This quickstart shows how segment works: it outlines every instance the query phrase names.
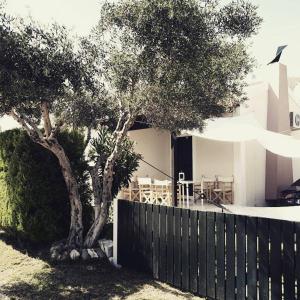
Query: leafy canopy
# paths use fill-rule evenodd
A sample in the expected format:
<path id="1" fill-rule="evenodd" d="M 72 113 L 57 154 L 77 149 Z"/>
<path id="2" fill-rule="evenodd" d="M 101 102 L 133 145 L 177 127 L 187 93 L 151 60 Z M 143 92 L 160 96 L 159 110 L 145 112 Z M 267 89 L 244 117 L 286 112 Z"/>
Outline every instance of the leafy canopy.
<path id="1" fill-rule="evenodd" d="M 109 105 L 115 109 L 119 106 L 122 112 L 127 111 L 135 116 L 143 116 L 154 126 L 175 131 L 184 128 L 202 127 L 205 119 L 234 110 L 245 97 L 243 93 L 244 79 L 251 69 L 253 62 L 246 50 L 246 42 L 249 37 L 256 33 L 261 22 L 261 18 L 256 14 L 257 7 L 246 1 L 234 1 L 225 6 L 220 5 L 220 1 L 198 0 L 124 0 L 116 3 L 106 2 L 102 9 L 99 23 L 93 34 L 93 38 L 98 49 L 102 49 L 102 57 L 101 61 L 104 81 L 108 91 Z"/>
<path id="2" fill-rule="evenodd" d="M 79 94 L 88 87 L 91 92 L 95 85 L 93 82 L 93 66 L 87 58 L 85 43 L 79 43 L 75 44 L 74 39 L 70 38 L 69 32 L 62 26 L 54 24 L 47 28 L 40 25 L 31 20 L 27 21 L 7 15 L 2 7 L 0 14 L 0 115 L 7 114 L 13 109 L 37 122 L 38 122 L 41 114 L 40 107 L 41 102 L 47 102 L 50 112 L 54 112 L 54 108 L 71 96 L 75 94 Z"/>

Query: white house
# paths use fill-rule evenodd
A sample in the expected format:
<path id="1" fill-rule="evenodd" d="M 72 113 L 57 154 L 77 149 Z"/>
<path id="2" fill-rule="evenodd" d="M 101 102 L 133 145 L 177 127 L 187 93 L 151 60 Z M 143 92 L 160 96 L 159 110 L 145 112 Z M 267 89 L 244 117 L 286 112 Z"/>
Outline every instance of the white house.
<path id="1" fill-rule="evenodd" d="M 285 148 L 281 139 L 282 134 L 290 135 L 299 141 L 299 149 L 296 156 L 300 156 L 300 103 L 298 104 L 294 94 L 296 87 L 297 80 L 293 79 L 289 84 L 286 66 L 279 64 L 270 66 L 270 71 L 275 80 L 271 83 L 261 82 L 251 83 L 246 90 L 249 100 L 236 111 L 232 117 L 240 116 L 241 118 L 250 116 L 259 124 L 260 128 L 281 134 L 274 136 L 275 141 L 264 141 L 262 137 L 260 143 L 256 140 L 246 140 L 226 142 L 203 137 L 200 132 L 187 132 L 177 138 L 173 148 L 171 132 L 138 126 L 129 132 L 129 138 L 135 142 L 135 150 L 142 155 L 144 160 L 133 177 L 149 177 L 161 180 L 171 177 L 178 179 L 178 171 L 184 171 L 186 179 L 200 182 L 203 175 L 208 177 L 221 176 L 234 176 L 234 204 L 245 206 L 265 206 L 265 199 L 276 199 L 280 190 L 288 186 L 295 180 L 300 178 L 300 159 L 284 157 L 292 154 L 285 154 Z M 269 151 L 267 143 L 277 153 L 283 152 L 284 156 L 275 154 Z M 275 148 L 279 146 L 283 149 L 277 152 Z M 291 148 L 291 144 L 287 144 L 287 148 Z M 232 133 L 236 130 L 233 126 Z"/>

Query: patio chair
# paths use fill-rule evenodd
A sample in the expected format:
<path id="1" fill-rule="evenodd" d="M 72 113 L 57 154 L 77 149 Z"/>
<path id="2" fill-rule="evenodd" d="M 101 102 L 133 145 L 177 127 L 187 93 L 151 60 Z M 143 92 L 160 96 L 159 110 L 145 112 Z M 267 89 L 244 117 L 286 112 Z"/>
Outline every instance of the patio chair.
<path id="1" fill-rule="evenodd" d="M 140 201 L 139 188 L 137 184 L 138 183 L 134 181 L 130 183 L 129 184 L 128 188 L 123 188 L 122 191 L 124 200 L 135 201 Z"/>
<path id="2" fill-rule="evenodd" d="M 213 190 L 216 186 L 216 180 L 212 178 L 206 177 L 203 175 L 200 183 L 195 183 L 194 186 L 194 198 L 196 202 L 198 199 L 202 200 L 201 197 L 201 195 L 202 191 L 203 191 L 205 199 L 210 200 L 212 199 L 212 194 Z"/>
<path id="3" fill-rule="evenodd" d="M 232 204 L 233 202 L 233 181 L 234 181 L 233 177 L 226 177 L 216 176 L 217 184 L 216 183 L 216 188 L 214 188 L 212 192 L 213 194 L 212 201 L 219 203 L 228 204 Z"/>
<path id="4" fill-rule="evenodd" d="M 147 177 L 145 178 L 138 178 L 138 182 L 139 192 L 140 202 L 149 203 L 153 203 L 154 200 L 153 195 L 152 179 Z"/>
<path id="5" fill-rule="evenodd" d="M 219 186 L 221 187 L 222 191 L 222 202 L 225 204 L 233 204 L 233 189 L 234 177 L 232 176 L 230 177 L 218 177 Z"/>
<path id="6" fill-rule="evenodd" d="M 172 190 L 171 186 L 171 182 L 167 180 L 162 180 L 164 181 L 154 179 L 153 190 L 153 195 L 156 204 L 167 205 L 171 205 L 172 198 L 172 194 L 171 190 Z"/>

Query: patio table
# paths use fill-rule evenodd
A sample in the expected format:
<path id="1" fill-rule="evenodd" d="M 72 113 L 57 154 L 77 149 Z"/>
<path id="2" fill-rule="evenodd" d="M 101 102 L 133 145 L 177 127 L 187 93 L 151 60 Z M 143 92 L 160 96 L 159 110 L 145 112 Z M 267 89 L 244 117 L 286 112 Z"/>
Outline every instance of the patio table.
<path id="1" fill-rule="evenodd" d="M 181 180 L 177 182 L 179 183 L 177 184 L 182 185 L 178 187 L 181 188 L 182 199 L 182 203 L 183 205 L 182 205 L 184 208 L 184 202 L 185 194 L 186 192 L 186 200 L 187 198 L 186 204 L 188 209 L 190 206 L 190 202 L 189 204 L 190 199 L 189 190 L 189 185 L 194 184 L 194 181 L 185 180 Z"/>

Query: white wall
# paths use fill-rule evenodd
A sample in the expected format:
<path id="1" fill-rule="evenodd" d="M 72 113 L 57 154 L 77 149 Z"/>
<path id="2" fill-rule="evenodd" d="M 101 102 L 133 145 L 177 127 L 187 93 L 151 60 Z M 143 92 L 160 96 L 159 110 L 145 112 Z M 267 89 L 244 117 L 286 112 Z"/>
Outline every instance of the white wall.
<path id="1" fill-rule="evenodd" d="M 293 181 L 295 181 L 299 179 L 300 177 L 300 158 L 293 158 Z M 300 130 L 296 130 L 291 132 L 291 136 L 292 136 L 297 139 L 300 140 Z"/>
<path id="2" fill-rule="evenodd" d="M 143 156 L 143 159 L 156 167 L 161 170 L 165 173 L 171 176 L 171 137 L 169 132 L 150 128 L 148 129 L 134 130 L 129 132 L 128 135 L 131 140 L 135 142 L 135 151 Z M 149 177 L 161 180 L 169 179 L 168 177 L 146 164 L 142 161 L 140 161 L 139 169 L 135 172 L 133 176 L 142 177 Z"/>
<path id="3" fill-rule="evenodd" d="M 290 94 L 289 103 L 289 111 L 292 112 L 296 113 L 300 112 L 300 85 L 299 82 L 294 91 L 291 90 L 289 91 L 291 95 Z M 293 165 L 293 181 L 295 181 L 299 179 L 300 177 L 300 158 L 294 158 L 292 163 Z M 300 140 L 300 129 L 296 129 L 291 132 L 291 136 L 296 139 L 299 140 Z"/>
<path id="4" fill-rule="evenodd" d="M 221 142 L 203 139 L 204 138 L 193 137 L 193 179 L 196 181 L 201 181 L 202 174 L 207 177 L 213 178 L 217 175 L 220 176 L 224 176 L 228 177 L 233 175 L 233 144 L 231 143 Z"/>
<path id="5" fill-rule="evenodd" d="M 246 159 L 246 183 L 247 181 L 246 190 L 246 202 L 247 206 L 266 206 L 265 198 L 266 166 L 266 150 L 256 141 L 250 141 L 246 143 L 246 151 L 245 155 Z"/>
<path id="6" fill-rule="evenodd" d="M 241 181 L 236 187 L 237 191 L 237 201 L 236 203 L 240 205 L 255 206 L 265 206 L 266 158 L 266 151 L 257 141 L 250 141 L 245 143 L 243 151 L 244 153 L 238 153 L 237 147 L 236 145 L 235 158 L 235 177 Z M 268 85 L 262 82 L 258 82 L 247 87 L 246 92 L 249 99 L 240 108 L 239 113 L 242 115 L 252 113 L 259 122 L 263 128 L 267 127 L 268 96 Z M 241 174 L 242 171 L 237 168 L 244 168 L 245 172 Z M 242 181 L 236 177 L 244 177 L 244 181 Z M 239 159 L 245 159 L 244 163 L 239 161 Z M 240 204 L 238 199 L 238 197 L 240 200 Z"/>

